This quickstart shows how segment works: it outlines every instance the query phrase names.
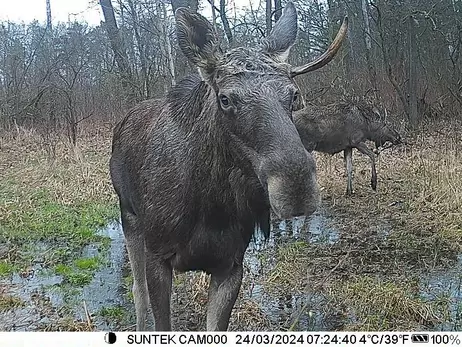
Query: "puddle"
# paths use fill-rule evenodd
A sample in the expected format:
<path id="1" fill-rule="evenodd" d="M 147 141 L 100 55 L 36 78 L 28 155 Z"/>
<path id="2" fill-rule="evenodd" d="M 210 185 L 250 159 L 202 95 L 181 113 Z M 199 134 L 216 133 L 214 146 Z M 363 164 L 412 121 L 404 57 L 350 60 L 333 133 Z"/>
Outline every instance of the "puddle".
<path id="1" fill-rule="evenodd" d="M 335 328 L 322 313 L 322 307 L 324 300 L 323 296 L 313 293 L 273 295 L 265 291 L 262 285 L 258 284 L 258 278 L 262 272 L 267 272 L 269 267 L 273 267 L 276 258 L 277 246 L 294 240 L 302 240 L 312 244 L 332 245 L 339 240 L 339 232 L 329 225 L 331 221 L 325 210 L 320 209 L 309 217 L 297 217 L 290 220 L 272 221 L 271 236 L 266 242 L 261 234 L 257 234 L 256 238 L 248 247 L 245 258 L 245 267 L 253 279 L 254 283 L 244 297 L 256 301 L 262 311 L 274 327 L 289 326 L 297 320 L 296 330 L 331 330 Z M 261 256 L 263 252 L 270 254 L 263 262 Z"/>
<path id="2" fill-rule="evenodd" d="M 81 296 L 81 300 L 85 300 L 88 311 L 94 313 L 99 311 L 103 308 L 119 307 L 125 307 L 129 304 L 125 294 L 125 289 L 123 283 L 123 271 L 127 256 L 125 248 L 124 238 L 120 222 L 117 221 L 110 224 L 105 228 L 100 230 L 98 234 L 102 236 L 106 236 L 110 238 L 111 242 L 108 254 L 108 264 L 100 269 L 89 284 L 84 287 Z M 93 257 L 99 254 L 97 247 L 89 247 L 83 251 L 86 257 Z M 108 329 L 109 327 L 105 321 L 97 320 L 95 324 L 98 329 Z"/>
<path id="3" fill-rule="evenodd" d="M 63 280 L 62 276 L 49 274 L 49 271 L 44 271 L 40 265 L 36 265 L 33 272 L 22 278 L 19 274 L 14 274 L 9 281 L 0 281 L 0 287 L 8 288 L 2 295 L 9 295 L 20 299 L 27 304 L 22 307 L 0 313 L 0 330 L 7 331 L 15 331 L 36 330 L 56 321 L 63 315 L 63 309 L 72 311 L 74 318 L 82 321 L 86 321 L 85 303 L 87 312 L 96 313 L 103 308 L 118 306 L 126 307 L 130 305 L 124 296 L 123 279 L 123 266 L 126 255 L 122 231 L 119 222 L 114 222 L 96 232 L 101 236 L 108 236 L 111 240 L 108 255 L 107 263 L 100 268 L 90 283 L 79 290 L 69 294 L 62 288 Z M 101 317 L 93 316 L 91 321 L 99 331 L 110 328 Z M 87 246 L 82 252 L 82 257 L 93 257 L 99 254 L 98 248 L 94 246 Z"/>
<path id="4" fill-rule="evenodd" d="M 267 244 L 272 247 L 279 241 L 283 238 L 291 237 L 297 240 L 303 240 L 310 243 L 323 244 L 333 244 L 339 240 L 339 234 L 337 230 L 331 226 L 332 219 L 327 214 L 326 210 L 319 210 L 309 217 L 302 216 L 300 217 L 296 217 L 290 220 L 273 220 L 271 226 L 271 233 Z M 264 243 L 263 238 L 260 233 L 255 241 L 259 248 L 262 243 Z M 252 243 L 248 246 L 251 249 L 255 247 Z"/>
<path id="5" fill-rule="evenodd" d="M 460 254 L 457 259 L 456 265 L 449 269 L 434 271 L 431 272 L 421 280 L 420 292 L 424 299 L 432 300 L 443 300 L 448 302 L 450 316 L 448 320 L 436 327 L 435 330 L 442 331 L 462 331 L 462 254 Z"/>
<path id="6" fill-rule="evenodd" d="M 40 267 L 37 267 L 35 274 L 24 278 L 18 274 L 14 274 L 9 282 L 4 281 L 0 282 L 0 287 L 4 287 L 8 289 L 1 295 L 8 295 L 20 299 L 25 305 L 10 311 L 4 311 L 0 312 L 0 331 L 25 331 L 38 329 L 39 326 L 50 322 L 52 316 L 56 316 L 56 312 L 55 307 L 59 307 L 63 304 L 62 296 L 54 291 L 54 286 L 61 283 L 62 279 L 61 276 L 48 276 L 40 274 Z"/>
<path id="7" fill-rule="evenodd" d="M 87 321 L 83 304 L 84 300 L 88 311 L 92 314 L 92 323 L 97 330 L 118 329 L 134 329 L 133 325 L 135 320 L 133 303 L 127 298 L 127 289 L 124 283 L 127 259 L 122 230 L 119 222 L 115 222 L 102 229 L 98 233 L 111 239 L 107 260 L 107 264 L 103 265 L 90 283 L 74 293 L 64 295 L 61 288 L 62 276 L 48 275 L 38 265 L 33 273 L 26 279 L 16 274 L 8 281 L 0 281 L 0 293 L 18 297 L 25 302 L 26 306 L 7 311 L 0 312 L 0 331 L 24 331 L 39 330 L 46 326 L 52 326 L 70 312 L 63 312 L 64 307 L 71 308 L 71 316 L 81 321 Z M 269 240 L 264 240 L 261 233 L 251 242 L 245 256 L 245 274 L 243 292 L 244 300 L 251 300 L 257 304 L 274 329 L 289 327 L 296 320 L 295 330 L 335 330 L 340 328 L 340 319 L 324 314 L 325 301 L 322 295 L 315 293 L 292 294 L 286 293 L 267 293 L 259 280 L 263 274 L 267 274 L 274 265 L 277 250 L 280 245 L 297 240 L 328 247 L 339 240 L 339 232 L 332 225 L 332 218 L 326 210 L 321 209 L 308 218 L 302 217 L 282 221 L 273 220 Z M 442 324 L 437 330 L 460 330 L 461 326 L 455 326 L 453 322 L 462 321 L 461 307 L 462 259 L 461 255 L 456 266 L 448 270 L 428 274 L 422 281 L 421 292 L 423 297 L 432 300 L 444 297 L 449 302 L 452 316 L 448 323 Z M 127 314 L 123 322 L 116 323 L 112 317 L 105 319 L 99 314 L 102 308 L 122 307 Z M 84 257 L 93 257 L 99 255 L 97 246 L 88 246 L 82 252 Z M 384 228 L 382 237 L 387 237 L 390 228 Z M 176 305 L 186 305 L 181 299 L 172 302 Z"/>

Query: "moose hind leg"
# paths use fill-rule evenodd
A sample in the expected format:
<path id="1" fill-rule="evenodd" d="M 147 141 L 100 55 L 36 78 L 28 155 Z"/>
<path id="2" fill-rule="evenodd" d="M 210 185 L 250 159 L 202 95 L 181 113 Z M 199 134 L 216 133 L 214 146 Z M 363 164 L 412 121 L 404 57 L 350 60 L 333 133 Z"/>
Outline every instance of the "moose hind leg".
<path id="1" fill-rule="evenodd" d="M 124 231 L 128 255 L 134 281 L 133 286 L 133 292 L 136 316 L 136 331 L 146 331 L 146 324 L 149 301 L 148 291 L 146 279 L 146 264 L 144 239 L 141 233 L 135 227 L 135 219 L 136 217 L 128 213 L 122 213 L 122 224 Z"/>
<path id="2" fill-rule="evenodd" d="M 160 258 L 148 250 L 146 255 L 147 259 L 146 274 L 150 300 L 154 316 L 155 326 L 155 331 L 171 331 L 171 315 L 170 306 L 172 286 L 172 266 L 165 260 Z"/>
<path id="3" fill-rule="evenodd" d="M 242 265 L 235 264 L 231 271 L 224 274 L 212 274 L 210 284 L 208 296 L 207 317 L 207 331 L 226 331 L 228 327 L 230 316 L 241 287 L 243 275 L 243 269 Z"/>
<path id="4" fill-rule="evenodd" d="M 347 188 L 346 193 L 347 195 L 351 195 L 353 193 L 352 182 L 353 171 L 352 156 L 352 149 L 353 148 L 349 147 L 345 149 L 344 150 L 344 155 L 345 165 L 347 173 Z"/>
<path id="5" fill-rule="evenodd" d="M 362 143 L 359 143 L 356 147 L 360 152 L 370 157 L 371 163 L 371 186 L 374 191 L 376 190 L 377 185 L 376 160 L 376 158 L 374 152 L 368 148 L 366 144 Z"/>

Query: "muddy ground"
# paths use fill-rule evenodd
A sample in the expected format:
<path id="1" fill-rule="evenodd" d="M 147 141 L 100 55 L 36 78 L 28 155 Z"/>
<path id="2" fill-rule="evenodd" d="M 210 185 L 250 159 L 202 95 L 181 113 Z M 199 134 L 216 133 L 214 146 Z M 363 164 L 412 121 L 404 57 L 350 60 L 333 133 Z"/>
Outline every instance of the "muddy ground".
<path id="1" fill-rule="evenodd" d="M 352 197 L 345 197 L 346 180 L 341 155 L 331 156 L 317 155 L 319 181 L 323 196 L 322 207 L 311 217 L 285 221 L 273 220 L 271 239 L 265 241 L 258 235 L 247 250 L 244 282 L 230 322 L 230 330 L 460 330 L 462 325 L 462 184 L 461 138 L 449 131 L 441 133 L 416 137 L 412 146 L 393 149 L 381 153 L 378 165 L 379 183 L 377 193 L 369 187 L 370 171 L 367 159 L 354 151 L 355 193 Z M 131 277 L 114 197 L 107 174 L 109 139 L 108 132 L 87 134 L 79 148 L 71 148 L 63 142 L 53 149 L 34 132 L 3 134 L 0 143 L 1 166 L 0 209 L 0 330 L 14 331 L 47 330 L 133 330 L 135 320 L 131 292 Z M 208 277 L 200 273 L 175 274 L 172 301 L 173 328 L 177 330 L 205 330 L 205 308 Z"/>

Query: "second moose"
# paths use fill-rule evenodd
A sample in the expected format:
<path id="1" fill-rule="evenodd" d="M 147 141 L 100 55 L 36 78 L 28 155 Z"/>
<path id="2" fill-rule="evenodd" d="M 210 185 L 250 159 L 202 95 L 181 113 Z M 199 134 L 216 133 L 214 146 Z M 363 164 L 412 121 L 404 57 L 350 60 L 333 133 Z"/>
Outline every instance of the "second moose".
<path id="1" fill-rule="evenodd" d="M 347 174 L 347 196 L 353 193 L 352 181 L 352 151 L 354 147 L 371 159 L 371 187 L 376 191 L 377 179 L 375 153 L 365 144 L 366 140 L 374 141 L 377 149 L 389 141 L 394 145 L 402 143 L 401 135 L 385 122 L 377 108 L 364 102 L 341 102 L 328 105 L 318 106 L 310 105 L 294 113 L 294 122 L 305 147 L 309 152 L 314 151 L 331 154 L 335 154 L 343 151 Z"/>

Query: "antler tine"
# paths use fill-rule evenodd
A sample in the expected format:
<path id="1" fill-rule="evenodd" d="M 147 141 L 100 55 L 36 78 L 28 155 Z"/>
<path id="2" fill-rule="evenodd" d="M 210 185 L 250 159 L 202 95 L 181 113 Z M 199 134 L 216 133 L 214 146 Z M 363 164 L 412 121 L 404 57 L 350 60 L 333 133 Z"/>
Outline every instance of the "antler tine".
<path id="1" fill-rule="evenodd" d="M 319 57 L 315 60 L 307 64 L 297 67 L 292 68 L 291 73 L 292 77 L 316 70 L 322 67 L 331 61 L 337 53 L 340 48 L 343 41 L 346 35 L 348 27 L 348 17 L 345 15 L 342 25 L 339 30 L 334 40 L 329 47 L 326 52 Z"/>

